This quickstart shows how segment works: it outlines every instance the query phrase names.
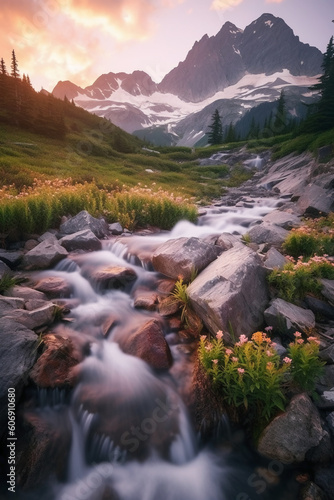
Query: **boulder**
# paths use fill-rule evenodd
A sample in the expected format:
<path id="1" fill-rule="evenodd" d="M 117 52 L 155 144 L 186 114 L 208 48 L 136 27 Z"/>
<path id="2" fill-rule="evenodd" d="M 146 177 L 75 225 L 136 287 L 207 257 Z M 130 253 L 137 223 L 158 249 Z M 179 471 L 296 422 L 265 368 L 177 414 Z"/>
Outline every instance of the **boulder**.
<path id="1" fill-rule="evenodd" d="M 27 383 L 28 375 L 35 361 L 37 353 L 37 338 L 36 334 L 22 325 L 6 318 L 0 319 L 0 342 L 1 346 L 0 355 L 0 429 L 6 431 L 7 420 L 8 388 L 14 388 L 16 403 L 18 402 L 21 396 L 24 385 Z"/>
<path id="2" fill-rule="evenodd" d="M 276 248 L 272 247 L 271 247 L 266 254 L 265 260 L 264 263 L 265 267 L 272 270 L 272 269 L 277 268 L 283 268 L 285 264 L 289 262 L 284 255 L 281 254 Z"/>
<path id="3" fill-rule="evenodd" d="M 121 348 L 124 352 L 140 358 L 146 362 L 152 367 L 156 369 L 169 369 L 172 363 L 172 358 L 170 349 L 164 337 L 163 330 L 161 322 L 156 319 L 151 319 L 142 325 L 134 332 L 126 338 L 122 337 L 119 340 L 115 338 L 115 341 L 118 341 Z"/>
<path id="4" fill-rule="evenodd" d="M 81 360 L 78 355 L 78 351 L 74 351 L 73 343 L 70 339 L 60 335 L 55 335 L 50 333 L 43 336 L 43 342 L 44 350 L 42 354 L 38 359 L 30 373 L 30 377 L 37 386 L 44 388 L 50 387 L 51 388 L 67 385 L 72 385 L 73 381 L 73 377 L 71 373 L 72 368 L 80 362 Z"/>
<path id="5" fill-rule="evenodd" d="M 323 279 L 321 280 L 322 286 L 322 290 L 321 292 L 323 296 L 327 298 L 330 302 L 334 304 L 334 280 Z"/>
<path id="6" fill-rule="evenodd" d="M 10 269 L 15 269 L 17 266 L 21 261 L 23 257 L 23 251 L 14 251 L 0 250 L 0 261 L 4 262 Z"/>
<path id="7" fill-rule="evenodd" d="M 56 242 L 57 240 L 57 238 L 55 234 L 50 232 L 46 232 L 44 233 L 38 237 L 38 242 L 42 242 L 46 240 L 50 240 Z"/>
<path id="8" fill-rule="evenodd" d="M 57 242 L 50 240 L 45 240 L 39 244 L 34 248 L 25 254 L 23 261 L 23 267 L 30 270 L 39 269 L 37 270 L 50 268 L 69 255 L 68 254 L 67 250 L 63 247 Z"/>
<path id="9" fill-rule="evenodd" d="M 16 285 L 9 289 L 4 292 L 4 295 L 8 297 L 12 297 L 19 298 L 23 299 L 24 301 L 31 300 L 47 300 L 47 299 L 46 295 L 42 292 L 29 287 Z"/>
<path id="10" fill-rule="evenodd" d="M 334 411 L 330 412 L 326 418 L 326 421 L 329 428 L 330 432 L 333 438 L 334 436 Z"/>
<path id="11" fill-rule="evenodd" d="M 258 449 L 259 453 L 270 459 L 278 460 L 284 463 L 296 463 L 303 462 L 308 451 L 319 445 L 324 436 L 324 432 L 322 428 L 319 414 L 308 395 L 304 393 L 293 397 L 285 412 L 273 419 L 260 436 L 258 444 Z"/>
<path id="12" fill-rule="evenodd" d="M 152 263 L 155 270 L 165 275 L 176 279 L 181 275 L 186 282 L 190 280 L 194 271 L 199 272 L 215 260 L 222 251 L 219 247 L 206 243 L 198 238 L 189 238 L 184 237 L 172 240 L 169 240 L 158 247 L 155 251 L 152 258 Z"/>
<path id="13" fill-rule="evenodd" d="M 320 359 L 327 362 L 327 363 L 332 364 L 334 363 L 334 343 L 325 348 L 320 350 L 319 355 Z"/>
<path id="14" fill-rule="evenodd" d="M 277 331 L 288 334 L 292 336 L 295 331 L 306 331 L 315 328 L 315 317 L 313 312 L 311 311 L 292 304 L 281 299 L 277 298 L 272 301 L 269 308 L 264 311 L 264 315 L 267 325 L 272 326 Z"/>
<path id="15" fill-rule="evenodd" d="M 116 289 L 124 289 L 126 285 L 134 281 L 137 277 L 136 272 L 131 268 L 120 266 L 109 266 L 100 268 L 91 272 L 90 279 L 95 282 L 98 287 L 103 290 L 115 288 Z"/>
<path id="16" fill-rule="evenodd" d="M 323 392 L 320 397 L 317 401 L 316 404 L 318 408 L 329 410 L 333 410 L 334 408 L 334 386 L 331 390 Z"/>
<path id="17" fill-rule="evenodd" d="M 109 225 L 109 230 L 112 235 L 121 235 L 123 232 L 123 228 L 119 222 L 114 223 L 110 224 Z"/>
<path id="18" fill-rule="evenodd" d="M 2 279 L 4 275 L 9 274 L 10 274 L 11 270 L 6 263 L 1 260 L 0 261 L 0 279 Z"/>
<path id="19" fill-rule="evenodd" d="M 263 312 L 268 303 L 269 298 L 266 281 L 266 272 L 258 255 L 247 247 L 243 246 L 230 249 L 225 252 L 207 267 L 190 285 L 187 291 L 193 308 L 197 314 L 210 331 L 214 334 L 219 330 L 223 330 L 227 341 L 233 341 L 229 333 L 232 327 L 235 336 L 239 337 L 242 333 L 248 336 L 262 325 L 263 319 Z"/>
<path id="20" fill-rule="evenodd" d="M 48 299 L 68 297 L 71 292 L 71 287 L 69 283 L 65 279 L 58 277 L 49 277 L 45 278 L 41 278 L 35 286 L 35 290 L 43 293 Z"/>
<path id="21" fill-rule="evenodd" d="M 298 207 L 305 216 L 318 216 L 327 215 L 334 210 L 334 203 L 333 190 L 329 189 L 325 189 L 315 184 L 308 184 L 304 189 L 297 203 Z"/>
<path id="22" fill-rule="evenodd" d="M 24 309 L 24 300 L 19 298 L 12 297 L 8 297 L 0 296 L 0 317 L 6 316 L 7 315 L 11 313 L 17 309 Z"/>
<path id="23" fill-rule="evenodd" d="M 64 237 L 59 240 L 59 244 L 64 247 L 68 251 L 82 250 L 89 251 L 94 251 L 101 250 L 102 246 L 101 242 L 90 229 L 85 229 L 69 235 Z"/>
<path id="24" fill-rule="evenodd" d="M 218 238 L 215 243 L 218 246 L 224 251 L 228 250 L 235 246 L 242 246 L 243 244 L 240 239 L 240 237 L 238 237 L 229 233 L 222 233 Z"/>
<path id="25" fill-rule="evenodd" d="M 152 311 L 156 310 L 157 306 L 158 298 L 158 294 L 154 291 L 146 289 L 140 288 L 139 288 L 135 291 L 134 296 L 134 307 L 137 308 L 141 308 L 147 310 Z"/>
<path id="26" fill-rule="evenodd" d="M 324 467 L 318 468 L 315 472 L 314 480 L 317 485 L 325 492 L 326 496 L 326 500 L 333 499 L 334 497 L 334 480 L 333 482 L 334 474 L 334 465 L 332 464 L 328 467 Z"/>
<path id="27" fill-rule="evenodd" d="M 281 227 L 271 224 L 267 222 L 262 222 L 264 223 L 254 225 L 248 232 L 251 242 L 259 244 L 266 243 L 267 245 L 280 246 L 285 240 L 289 232 Z"/>
<path id="28" fill-rule="evenodd" d="M 45 303 L 47 304 L 37 309 L 31 311 L 20 309 L 13 311 L 5 316 L 5 318 L 12 320 L 23 325 L 32 330 L 44 326 L 51 324 L 54 320 L 57 305 L 50 303 Z"/>
<path id="29" fill-rule="evenodd" d="M 304 300 L 304 302 L 307 308 L 313 311 L 316 317 L 321 318 L 319 317 L 330 319 L 328 320 L 333 320 L 334 318 L 334 306 L 333 306 L 322 300 L 320 300 L 310 295 L 307 295 Z"/>
<path id="30" fill-rule="evenodd" d="M 273 224 L 287 230 L 292 230 L 290 229 L 298 227 L 302 224 L 300 218 L 294 214 L 279 210 L 274 210 L 268 214 L 263 217 L 263 222 Z"/>
<path id="31" fill-rule="evenodd" d="M 104 219 L 98 219 L 91 216 L 88 212 L 84 210 L 79 213 L 75 216 L 69 219 L 60 226 L 60 232 L 67 235 L 75 233 L 85 229 L 91 230 L 97 238 L 102 238 L 109 235 L 109 228 L 107 224 Z"/>

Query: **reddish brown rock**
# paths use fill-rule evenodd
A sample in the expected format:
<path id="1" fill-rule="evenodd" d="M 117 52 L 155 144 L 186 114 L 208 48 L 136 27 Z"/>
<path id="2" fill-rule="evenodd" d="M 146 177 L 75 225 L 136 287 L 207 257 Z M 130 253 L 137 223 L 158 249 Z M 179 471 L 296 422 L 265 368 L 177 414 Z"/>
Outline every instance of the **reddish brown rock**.
<path id="1" fill-rule="evenodd" d="M 107 266 L 94 271 L 92 274 L 92 279 L 103 289 L 108 289 L 112 288 L 121 289 L 125 287 L 127 283 L 129 283 L 136 279 L 137 276 L 134 270 L 130 268 L 119 266 Z"/>
<path id="2" fill-rule="evenodd" d="M 125 339 L 121 339 L 119 343 L 123 351 L 127 353 L 138 357 L 142 359 L 155 369 L 168 369 L 172 364 L 172 356 L 168 345 L 163 334 L 162 324 L 156 319 L 151 319 L 141 326 L 140 326 L 138 330 Z"/>
<path id="3" fill-rule="evenodd" d="M 57 277 L 48 277 L 40 280 L 35 286 L 35 290 L 42 292 L 50 299 L 55 298 L 62 298 L 70 295 L 71 291 L 71 286 L 63 278 Z"/>
<path id="4" fill-rule="evenodd" d="M 81 360 L 76 351 L 75 353 L 72 341 L 68 338 L 59 335 L 47 334 L 43 337 L 43 341 L 45 348 L 43 353 L 38 359 L 30 373 L 30 378 L 40 387 L 56 387 L 66 385 L 72 385 L 73 381 L 73 376 L 71 372 L 72 368 L 80 362 Z"/>

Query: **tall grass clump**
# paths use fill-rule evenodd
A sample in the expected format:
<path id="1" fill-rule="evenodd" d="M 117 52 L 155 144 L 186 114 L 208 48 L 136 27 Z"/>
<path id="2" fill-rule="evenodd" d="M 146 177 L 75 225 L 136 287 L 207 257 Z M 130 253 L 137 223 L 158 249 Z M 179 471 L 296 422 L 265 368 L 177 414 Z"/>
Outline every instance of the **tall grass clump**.
<path id="1" fill-rule="evenodd" d="M 309 257 L 316 255 L 334 255 L 334 214 L 332 211 L 328 216 L 306 221 L 304 225 L 296 229 L 292 230 L 286 239 L 283 245 L 285 252 L 295 258 L 300 256 Z"/>
<path id="2" fill-rule="evenodd" d="M 33 186 L 26 187 L 18 193 L 14 186 L 4 186 L 0 191 L 0 232 L 5 234 L 15 229 L 23 233 L 40 233 L 52 227 L 57 227 L 63 215 L 75 215 L 83 210 L 87 210 L 91 215 L 96 216 L 104 215 L 110 221 L 120 221 L 123 226 L 132 229 L 137 226 L 153 225 L 163 229 L 170 229 L 178 221 L 183 218 L 195 221 L 197 214 L 195 206 L 182 198 L 159 189 L 143 188 L 139 187 L 128 189 L 116 186 L 99 188 L 94 182 L 73 183 L 72 178 L 41 181 L 35 180 Z"/>

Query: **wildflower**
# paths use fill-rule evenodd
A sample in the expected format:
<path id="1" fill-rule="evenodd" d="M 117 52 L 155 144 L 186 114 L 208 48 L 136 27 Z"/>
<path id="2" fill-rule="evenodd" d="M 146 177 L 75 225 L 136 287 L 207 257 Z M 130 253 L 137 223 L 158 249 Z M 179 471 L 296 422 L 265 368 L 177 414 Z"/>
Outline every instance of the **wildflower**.
<path id="1" fill-rule="evenodd" d="M 239 344 L 241 345 L 247 342 L 248 340 L 248 339 L 245 335 L 241 335 L 239 339 Z"/>
<path id="2" fill-rule="evenodd" d="M 270 362 L 268 362 L 266 366 L 266 367 L 268 370 L 272 370 L 274 367 L 274 363 Z"/>
<path id="3" fill-rule="evenodd" d="M 297 330 L 294 334 L 295 337 L 298 338 L 296 337 L 300 337 L 303 335 L 299 332 Z"/>
<path id="4" fill-rule="evenodd" d="M 271 326 L 268 326 L 264 329 L 268 332 L 273 330 L 273 327 Z"/>
<path id="5" fill-rule="evenodd" d="M 238 358 L 236 357 L 232 357 L 232 361 L 236 363 L 238 362 Z"/>
<path id="6" fill-rule="evenodd" d="M 222 339 L 223 335 L 223 332 L 220 330 L 219 330 L 216 335 L 216 337 L 218 340 Z"/>
<path id="7" fill-rule="evenodd" d="M 226 349 L 225 353 L 226 351 L 226 355 L 231 356 L 229 355 L 233 354 L 233 351 L 230 349 Z"/>
<path id="8" fill-rule="evenodd" d="M 242 368 L 238 368 L 239 375 L 240 374 L 242 374 L 246 371 Z"/>
<path id="9" fill-rule="evenodd" d="M 200 338 L 200 339 L 203 343 L 206 339 L 208 337 L 205 335 L 201 335 Z"/>
<path id="10" fill-rule="evenodd" d="M 288 357 L 284 357 L 286 358 L 283 358 L 283 362 L 287 364 L 291 364 L 292 360 L 292 359 Z"/>
<path id="11" fill-rule="evenodd" d="M 258 343 L 261 343 L 263 340 L 263 332 L 257 331 L 259 332 L 255 332 L 252 336 L 252 340 Z"/>
<path id="12" fill-rule="evenodd" d="M 218 361 L 219 360 L 215 359 L 211 361 L 216 365 L 217 365 Z"/>
<path id="13" fill-rule="evenodd" d="M 208 343 L 205 348 L 207 352 L 208 351 L 209 352 L 212 348 L 213 347 L 211 343 Z"/>
<path id="14" fill-rule="evenodd" d="M 274 355 L 272 351 L 268 350 L 267 349 L 266 354 L 269 358 L 270 357 Z"/>
<path id="15" fill-rule="evenodd" d="M 309 338 L 308 336 L 308 341 L 311 342 L 313 342 L 319 345 L 320 344 L 320 340 L 316 337 L 314 337 L 310 336 Z"/>
<path id="16" fill-rule="evenodd" d="M 300 338 L 295 341 L 299 344 L 303 344 L 304 342 L 304 340 Z"/>

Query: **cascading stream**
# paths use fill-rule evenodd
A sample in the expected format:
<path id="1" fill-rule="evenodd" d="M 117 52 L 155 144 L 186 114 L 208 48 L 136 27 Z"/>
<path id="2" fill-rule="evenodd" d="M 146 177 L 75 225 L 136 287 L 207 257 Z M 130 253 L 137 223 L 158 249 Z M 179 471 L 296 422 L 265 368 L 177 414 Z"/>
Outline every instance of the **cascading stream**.
<path id="1" fill-rule="evenodd" d="M 116 242 L 103 242 L 104 250 L 76 256 L 75 261 L 65 260 L 52 271 L 42 272 L 40 276 L 57 276 L 65 279 L 71 286 L 73 299 L 77 299 L 80 303 L 71 310 L 71 329 L 87 337 L 90 346 L 88 355 L 79 366 L 78 382 L 73 394 L 68 415 L 72 426 L 72 438 L 67 483 L 55 486 L 55 499 L 60 500 L 98 500 L 107 499 L 129 500 L 230 500 L 225 495 L 228 469 L 221 455 L 199 446 L 185 407 L 176 389 L 176 383 L 169 374 L 159 375 L 140 359 L 122 352 L 118 344 L 120 338 L 125 338 L 142 322 L 157 317 L 157 313 L 139 310 L 133 307 L 132 290 L 142 283 L 155 290 L 158 277 L 157 273 L 150 271 L 148 263 L 155 248 L 164 241 L 182 236 L 204 237 L 225 232 L 245 233 L 248 225 L 272 210 L 278 201 L 266 199 L 264 206 L 256 199 L 253 208 L 217 207 L 210 209 L 197 226 L 185 221 L 179 222 L 171 232 L 164 232 L 154 236 L 134 236 L 120 239 Z M 132 269 L 136 276 L 129 289 L 112 289 L 100 290 L 93 277 L 95 270 L 104 266 L 123 266 Z M 104 338 L 102 325 L 112 316 L 112 327 Z"/>

